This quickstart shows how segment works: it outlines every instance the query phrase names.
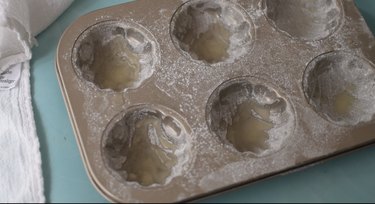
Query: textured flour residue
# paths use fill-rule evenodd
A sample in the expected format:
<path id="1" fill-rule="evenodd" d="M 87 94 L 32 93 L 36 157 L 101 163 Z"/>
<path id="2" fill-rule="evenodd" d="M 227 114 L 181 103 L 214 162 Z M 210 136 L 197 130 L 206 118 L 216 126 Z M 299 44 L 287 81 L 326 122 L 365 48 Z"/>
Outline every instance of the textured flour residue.
<path id="1" fill-rule="evenodd" d="M 293 158 L 296 157 L 292 154 L 284 152 L 279 152 L 281 154 L 273 156 L 273 158 L 268 157 L 266 160 L 250 160 L 234 162 L 224 165 L 217 169 L 212 172 L 208 173 L 199 180 L 198 185 L 203 191 L 208 192 L 226 186 L 241 183 L 239 182 L 249 181 L 250 177 L 253 181 L 254 180 L 263 176 L 269 173 L 269 168 L 276 168 L 280 170 L 290 167 L 294 163 Z M 286 157 L 291 158 L 290 160 L 281 159 Z M 248 175 L 254 175 L 252 177 Z"/>
<path id="2" fill-rule="evenodd" d="M 106 92 L 98 92 L 94 88 L 90 86 L 84 81 L 77 77 L 75 77 L 75 81 L 78 83 L 78 88 L 84 95 L 83 113 L 84 117 L 87 121 L 88 131 L 89 129 L 89 135 L 85 135 L 91 142 L 95 143 L 100 141 L 100 137 L 105 127 L 110 120 L 115 115 L 118 108 L 116 106 L 113 99 L 114 94 L 109 93 L 106 97 L 101 96 Z M 117 99 L 117 101 L 121 101 L 123 99 Z M 99 137 L 96 136 L 99 135 Z"/>
<path id="3" fill-rule="evenodd" d="M 206 191 L 208 191 L 221 187 L 235 183 L 248 179 L 248 176 L 250 172 L 254 171 L 253 166 L 254 161 L 252 162 L 237 162 L 229 164 L 221 168 L 220 169 L 205 176 L 199 181 L 199 187 L 205 190 Z"/>
<path id="4" fill-rule="evenodd" d="M 323 155 L 330 154 L 335 147 L 335 144 L 342 138 L 338 137 L 347 131 L 334 125 L 329 123 L 317 114 L 313 112 L 313 110 L 306 108 L 306 104 L 298 104 L 304 108 L 300 107 L 301 112 L 299 113 L 303 118 L 299 127 L 298 130 L 295 131 L 294 144 L 304 158 L 304 160 L 309 159 L 317 158 Z"/>
<path id="5" fill-rule="evenodd" d="M 366 23 L 362 17 L 360 23 L 352 23 L 355 21 L 351 18 L 345 17 L 345 24 L 340 32 L 340 35 L 336 35 L 335 41 L 337 44 L 337 49 L 341 50 L 345 50 L 354 54 L 361 56 L 366 55 L 367 58 L 375 63 L 375 56 L 370 53 L 375 53 L 375 39 L 373 34 L 369 28 L 368 28 Z M 353 35 L 353 33 L 358 33 L 359 29 L 361 32 L 361 34 Z"/>

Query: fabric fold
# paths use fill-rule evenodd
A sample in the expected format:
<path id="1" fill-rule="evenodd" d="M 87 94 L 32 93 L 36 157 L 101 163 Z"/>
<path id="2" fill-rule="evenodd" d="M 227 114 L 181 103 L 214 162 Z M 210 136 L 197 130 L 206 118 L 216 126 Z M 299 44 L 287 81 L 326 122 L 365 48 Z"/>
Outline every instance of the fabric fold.
<path id="1" fill-rule="evenodd" d="M 12 80 L 5 78 L 9 76 L 19 76 L 19 81 L 8 88 L 4 89 L 0 89 L 0 148 L 2 152 L 0 155 L 0 202 L 9 202 L 26 203 L 33 202 L 38 203 L 45 202 L 42 173 L 40 147 L 36 131 L 31 99 L 30 86 L 30 65 L 29 61 L 32 57 L 31 48 L 37 43 L 34 37 L 51 23 L 71 4 L 72 0 L 0 0 L 0 81 L 7 82 Z M 8 73 L 13 72 L 13 75 Z"/>
<path id="2" fill-rule="evenodd" d="M 2 152 L 0 155 L 0 170 L 1 174 L 0 181 L 0 202 L 45 202 L 43 191 L 43 182 L 41 166 L 41 157 L 39 149 L 39 142 L 37 138 L 32 108 L 30 93 L 30 72 L 29 61 L 22 63 L 22 71 L 20 80 L 18 86 L 8 91 L 0 91 L 0 148 Z"/>

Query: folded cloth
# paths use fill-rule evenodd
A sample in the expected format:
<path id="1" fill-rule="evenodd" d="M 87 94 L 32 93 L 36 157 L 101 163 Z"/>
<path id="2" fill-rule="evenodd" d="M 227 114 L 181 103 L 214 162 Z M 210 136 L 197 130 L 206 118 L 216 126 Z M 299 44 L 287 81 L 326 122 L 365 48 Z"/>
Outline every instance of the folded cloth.
<path id="1" fill-rule="evenodd" d="M 44 29 L 51 23 L 71 4 L 72 0 L 0 0 L 0 147 L 1 151 L 0 158 L 0 202 L 45 202 L 43 191 L 43 180 L 41 166 L 41 159 L 39 147 L 39 143 L 36 132 L 31 102 L 30 85 L 30 68 L 29 61 L 31 58 L 31 47 L 36 44 L 35 36 Z"/>

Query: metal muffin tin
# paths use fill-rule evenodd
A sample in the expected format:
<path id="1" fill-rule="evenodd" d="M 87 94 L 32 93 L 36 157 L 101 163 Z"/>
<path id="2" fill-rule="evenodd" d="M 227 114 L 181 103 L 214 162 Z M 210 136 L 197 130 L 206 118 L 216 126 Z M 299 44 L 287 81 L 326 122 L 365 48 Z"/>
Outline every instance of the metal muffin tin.
<path id="1" fill-rule="evenodd" d="M 95 11 L 79 18 L 64 32 L 59 44 L 56 64 L 58 78 L 87 172 L 95 187 L 109 200 L 115 202 L 173 202 L 190 200 L 305 166 L 375 142 L 375 39 L 352 1 L 264 0 L 211 1 L 207 0 L 178 1 L 166 0 L 153 1 L 141 0 Z"/>

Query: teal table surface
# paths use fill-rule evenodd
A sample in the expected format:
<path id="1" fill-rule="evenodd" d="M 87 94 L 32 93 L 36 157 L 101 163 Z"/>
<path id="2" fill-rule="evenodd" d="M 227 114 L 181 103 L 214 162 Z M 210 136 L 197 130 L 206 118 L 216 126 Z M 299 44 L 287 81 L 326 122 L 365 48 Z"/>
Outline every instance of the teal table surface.
<path id="1" fill-rule="evenodd" d="M 90 11 L 128 1 L 121 0 L 76 0 L 66 12 L 62 15 L 47 29 L 37 37 L 40 46 L 33 48 L 33 57 L 31 63 L 31 80 L 33 104 L 38 136 L 41 144 L 42 162 L 46 198 L 48 202 L 108 202 L 96 190 L 90 182 L 83 165 L 72 128 L 58 83 L 55 68 L 55 58 L 58 41 L 64 30 L 78 17 Z M 371 146 L 339 157 L 300 171 L 275 177 L 255 183 L 224 193 L 199 200 L 199 202 L 375 202 L 375 146 Z M 375 0 L 356 0 L 357 5 L 368 23 L 371 29 L 375 34 Z"/>

